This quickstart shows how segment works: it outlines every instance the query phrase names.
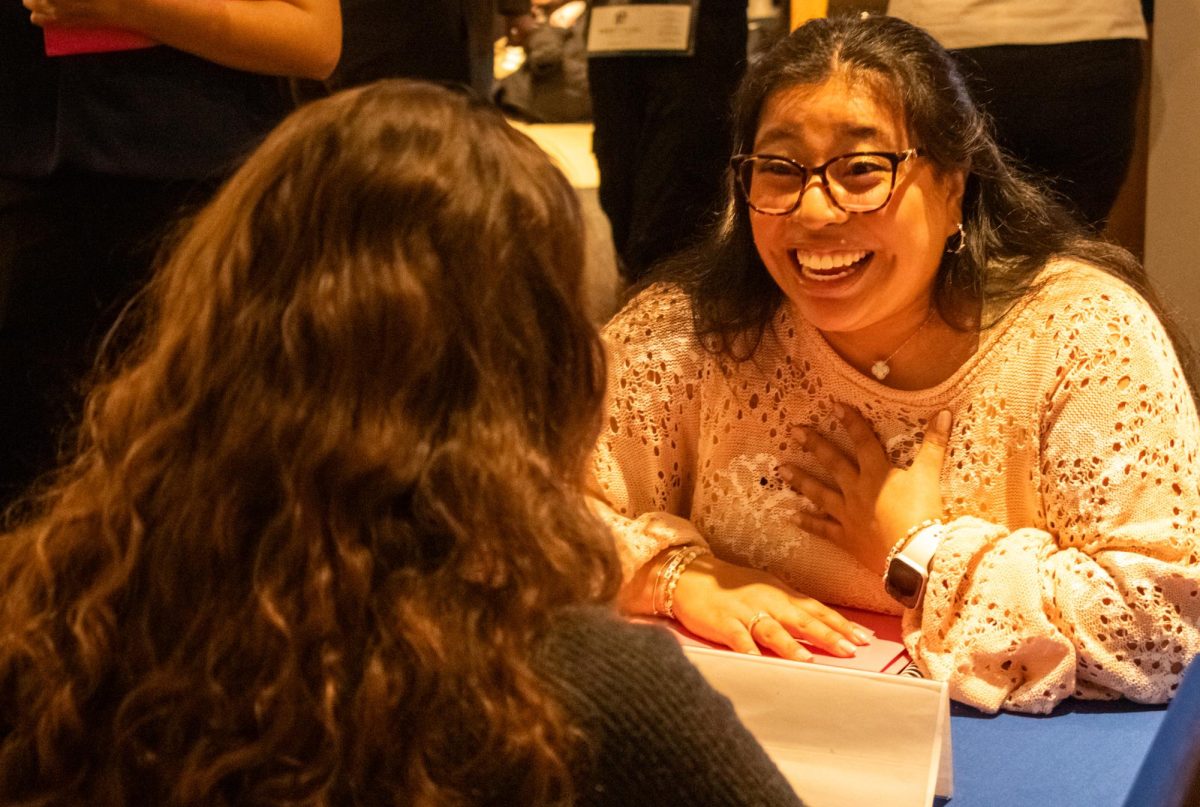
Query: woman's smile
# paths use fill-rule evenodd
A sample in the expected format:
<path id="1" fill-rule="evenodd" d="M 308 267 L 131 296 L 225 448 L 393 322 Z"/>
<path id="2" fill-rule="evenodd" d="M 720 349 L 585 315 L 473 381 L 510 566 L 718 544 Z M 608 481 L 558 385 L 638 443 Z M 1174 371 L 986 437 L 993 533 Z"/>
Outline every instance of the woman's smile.
<path id="1" fill-rule="evenodd" d="M 874 252 L 865 250 L 815 251 L 797 249 L 791 251 L 791 256 L 802 278 L 807 281 L 829 287 L 839 286 L 841 281 L 857 277 L 867 268 L 874 256 Z"/>

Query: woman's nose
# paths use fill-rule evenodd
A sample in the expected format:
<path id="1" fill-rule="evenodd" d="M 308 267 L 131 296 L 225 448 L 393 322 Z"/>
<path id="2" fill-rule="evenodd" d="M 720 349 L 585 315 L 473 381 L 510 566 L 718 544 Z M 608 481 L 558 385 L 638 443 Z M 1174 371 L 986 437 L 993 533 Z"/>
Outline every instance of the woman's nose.
<path id="1" fill-rule="evenodd" d="M 799 202 L 792 215 L 807 227 L 819 227 L 844 222 L 849 215 L 835 204 L 825 184 L 819 176 L 810 176 L 801 192 Z"/>

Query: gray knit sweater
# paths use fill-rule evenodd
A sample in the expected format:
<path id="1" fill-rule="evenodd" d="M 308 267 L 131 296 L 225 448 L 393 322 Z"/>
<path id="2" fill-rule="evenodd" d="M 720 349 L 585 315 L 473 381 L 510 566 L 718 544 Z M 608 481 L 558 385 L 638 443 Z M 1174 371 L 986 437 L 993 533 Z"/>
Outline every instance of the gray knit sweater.
<path id="1" fill-rule="evenodd" d="M 540 648 L 536 663 L 565 707 L 592 741 L 592 757 L 577 777 L 578 805 L 653 805 L 657 807 L 709 805 L 802 805 L 788 783 L 736 716 L 728 699 L 713 690 L 684 656 L 676 641 L 660 628 L 627 623 L 599 608 L 566 611 L 555 623 Z"/>

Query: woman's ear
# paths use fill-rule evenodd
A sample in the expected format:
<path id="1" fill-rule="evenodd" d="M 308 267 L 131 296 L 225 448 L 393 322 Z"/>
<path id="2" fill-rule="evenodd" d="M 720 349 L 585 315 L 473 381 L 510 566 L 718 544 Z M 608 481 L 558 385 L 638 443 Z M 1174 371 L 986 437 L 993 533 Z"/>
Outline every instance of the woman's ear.
<path id="1" fill-rule="evenodd" d="M 950 229 L 946 236 L 947 238 L 958 230 L 958 225 L 963 219 L 962 207 L 966 178 L 966 171 L 961 169 L 944 172 L 941 178 L 945 192 L 945 198 Z"/>

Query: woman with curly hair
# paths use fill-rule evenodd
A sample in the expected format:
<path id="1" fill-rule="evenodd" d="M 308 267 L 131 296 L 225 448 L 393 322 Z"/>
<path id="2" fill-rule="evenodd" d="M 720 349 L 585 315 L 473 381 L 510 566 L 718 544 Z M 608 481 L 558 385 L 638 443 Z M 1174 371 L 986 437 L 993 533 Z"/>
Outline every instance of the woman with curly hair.
<path id="1" fill-rule="evenodd" d="M 394 80 L 311 103 L 286 119 L 174 242 L 138 308 L 138 339 L 91 389 L 75 455 L 29 503 L 0 548 L 0 802 L 7 804 L 297 804 L 798 803 L 777 770 L 664 632 L 620 623 L 607 612 L 619 578 L 611 537 L 583 504 L 580 480 L 600 422 L 605 372 L 600 342 L 581 305 L 583 250 L 573 190 L 536 147 L 485 104 L 434 85 Z"/>

